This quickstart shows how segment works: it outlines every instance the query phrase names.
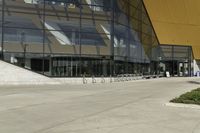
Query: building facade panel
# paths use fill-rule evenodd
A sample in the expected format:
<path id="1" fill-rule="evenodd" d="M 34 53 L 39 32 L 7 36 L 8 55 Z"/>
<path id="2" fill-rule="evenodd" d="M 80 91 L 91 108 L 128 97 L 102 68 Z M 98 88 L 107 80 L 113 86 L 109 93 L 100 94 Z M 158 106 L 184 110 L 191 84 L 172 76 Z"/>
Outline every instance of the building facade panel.
<path id="1" fill-rule="evenodd" d="M 61 77 L 99 76 L 115 76 L 119 74 L 152 75 L 160 74 L 160 66 L 161 60 L 168 56 L 168 52 L 166 51 L 161 55 L 159 54 L 162 50 L 159 45 L 156 34 L 155 34 L 142 0 L 1 0 L 1 19 L 0 17 L 1 25 L 0 29 L 1 43 L 1 56 L 3 60 L 7 61 L 19 66 L 44 74 L 48 76 Z M 172 58 L 173 60 L 177 60 L 181 57 L 188 57 L 185 53 L 181 53 L 181 48 L 176 58 Z"/>

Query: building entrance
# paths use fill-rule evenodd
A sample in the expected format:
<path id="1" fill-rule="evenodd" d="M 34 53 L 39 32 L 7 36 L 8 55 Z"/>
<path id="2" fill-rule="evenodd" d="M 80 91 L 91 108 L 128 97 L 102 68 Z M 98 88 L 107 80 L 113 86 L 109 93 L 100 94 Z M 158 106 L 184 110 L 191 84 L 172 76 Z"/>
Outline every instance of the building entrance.
<path id="1" fill-rule="evenodd" d="M 160 69 L 160 73 L 164 75 L 165 75 L 166 72 L 169 72 L 171 76 L 178 76 L 182 77 L 187 76 L 191 76 L 193 71 L 192 60 L 193 62 L 193 57 L 192 50 L 190 46 L 184 46 L 166 45 L 161 45 L 160 48 L 160 53 L 159 58 L 160 64 L 159 62 Z"/>
<path id="2" fill-rule="evenodd" d="M 190 64 L 187 62 L 178 62 L 178 76 L 190 76 L 189 73 L 190 68 Z"/>
<path id="3" fill-rule="evenodd" d="M 184 77 L 190 76 L 191 64 L 189 62 L 177 61 L 164 61 L 166 62 L 161 62 L 160 65 L 160 74 L 165 75 L 167 71 L 168 72 L 169 72 L 171 76 L 175 76 Z"/>

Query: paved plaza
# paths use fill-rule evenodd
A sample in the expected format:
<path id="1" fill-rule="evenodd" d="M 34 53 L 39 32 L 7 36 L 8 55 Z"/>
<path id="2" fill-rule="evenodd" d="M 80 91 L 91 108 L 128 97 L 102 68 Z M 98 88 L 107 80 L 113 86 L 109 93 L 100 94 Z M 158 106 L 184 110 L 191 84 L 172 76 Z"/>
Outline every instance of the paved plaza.
<path id="1" fill-rule="evenodd" d="M 196 88 L 200 86 L 200 79 L 196 78 L 162 78 L 160 79 L 153 79 L 147 80 L 126 82 L 101 84 L 71 85 L 54 85 L 32 86 L 4 86 L 0 87 L 0 133 L 200 133 L 200 109 L 183 108 L 167 106 L 164 105 L 171 99 L 183 93 Z"/>

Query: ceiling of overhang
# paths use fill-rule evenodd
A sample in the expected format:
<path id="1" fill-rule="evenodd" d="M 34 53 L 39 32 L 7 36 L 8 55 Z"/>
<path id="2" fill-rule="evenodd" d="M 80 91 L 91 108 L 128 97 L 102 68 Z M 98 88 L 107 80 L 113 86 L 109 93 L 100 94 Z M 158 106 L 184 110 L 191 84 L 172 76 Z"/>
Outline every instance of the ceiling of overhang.
<path id="1" fill-rule="evenodd" d="M 190 45 L 192 46 L 195 59 L 200 59 L 200 7 L 200 0 L 143 0 L 150 17 L 151 20 L 156 33 L 161 44 L 166 44 L 185 45 Z"/>

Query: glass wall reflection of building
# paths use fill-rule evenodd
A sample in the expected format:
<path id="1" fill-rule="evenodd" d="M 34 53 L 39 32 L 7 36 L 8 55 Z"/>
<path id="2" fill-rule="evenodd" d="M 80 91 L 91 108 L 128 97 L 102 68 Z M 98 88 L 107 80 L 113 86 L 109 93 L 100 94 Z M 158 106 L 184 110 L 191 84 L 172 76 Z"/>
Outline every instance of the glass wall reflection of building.
<path id="1" fill-rule="evenodd" d="M 160 46 L 153 29 L 142 0 L 0 0 L 0 7 L 1 13 L 0 24 L 1 58 L 4 60 L 14 64 L 49 76 L 62 77 L 79 77 L 84 75 L 89 76 L 107 76 L 121 74 L 134 74 L 141 75 L 158 74 L 165 70 L 160 68 L 164 65 L 166 66 L 171 63 L 168 60 L 164 50 Z M 180 57 L 185 57 L 181 69 L 185 69 L 184 74 L 190 75 L 190 69 L 192 69 L 190 61 L 192 60 L 190 48 L 188 48 L 188 54 Z M 172 64 L 176 64 L 179 58 L 173 58 Z M 167 71 L 172 71 L 173 74 L 176 75 L 175 69 Z M 176 69 L 178 70 L 179 63 Z"/>

